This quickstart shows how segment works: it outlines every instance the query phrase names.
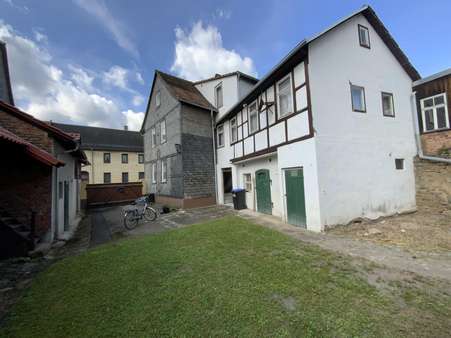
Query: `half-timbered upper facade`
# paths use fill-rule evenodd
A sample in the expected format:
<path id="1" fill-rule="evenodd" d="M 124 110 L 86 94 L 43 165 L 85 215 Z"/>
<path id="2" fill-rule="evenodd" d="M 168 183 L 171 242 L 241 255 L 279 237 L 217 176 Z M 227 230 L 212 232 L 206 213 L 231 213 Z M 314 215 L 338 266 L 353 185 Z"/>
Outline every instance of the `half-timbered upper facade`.
<path id="1" fill-rule="evenodd" d="M 413 161 L 416 151 L 410 100 L 412 83 L 419 75 L 370 7 L 366 6 L 315 37 L 303 41 L 295 48 L 268 74 L 257 83 L 247 95 L 216 120 L 217 186 L 219 203 L 227 203 L 228 182 L 231 172 L 233 188 L 246 188 L 246 207 L 265 213 L 276 215 L 291 223 L 319 231 L 330 225 L 348 222 L 357 217 L 377 217 L 415 209 L 415 191 Z"/>

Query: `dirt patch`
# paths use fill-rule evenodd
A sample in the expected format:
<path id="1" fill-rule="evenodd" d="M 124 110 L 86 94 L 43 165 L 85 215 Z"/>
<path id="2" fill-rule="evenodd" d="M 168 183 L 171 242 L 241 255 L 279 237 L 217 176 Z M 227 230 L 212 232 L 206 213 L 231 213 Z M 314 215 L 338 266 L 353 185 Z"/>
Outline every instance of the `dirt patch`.
<path id="1" fill-rule="evenodd" d="M 293 297 L 289 296 L 285 297 L 281 295 L 277 294 L 273 294 L 271 297 L 271 298 L 279 303 L 285 310 L 290 311 L 295 311 L 297 307 L 297 303 L 295 299 Z"/>
<path id="2" fill-rule="evenodd" d="M 359 220 L 348 225 L 338 226 L 326 231 L 329 233 L 372 242 L 398 246 L 409 250 L 431 252 L 442 252 L 451 251 L 451 209 L 444 207 L 433 210 L 429 209 L 420 210 L 414 213 L 378 219 L 373 221 L 369 220 Z"/>

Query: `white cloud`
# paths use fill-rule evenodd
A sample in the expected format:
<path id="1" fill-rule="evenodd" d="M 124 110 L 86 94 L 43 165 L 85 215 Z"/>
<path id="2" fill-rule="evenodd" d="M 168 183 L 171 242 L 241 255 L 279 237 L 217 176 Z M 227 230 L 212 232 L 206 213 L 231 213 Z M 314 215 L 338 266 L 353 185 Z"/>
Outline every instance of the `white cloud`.
<path id="1" fill-rule="evenodd" d="M 136 80 L 139 84 L 143 85 L 145 82 L 141 74 L 142 73 L 136 72 Z"/>
<path id="2" fill-rule="evenodd" d="M 47 50 L 39 46 L 32 40 L 21 35 L 10 26 L 0 21 L 0 39 L 6 42 L 7 46 L 14 96 L 18 105 L 27 112 L 41 119 L 101 126 L 120 127 L 129 116 L 124 116 L 118 104 L 106 95 L 92 89 L 94 77 L 90 72 L 79 67 L 70 65 L 66 72 L 54 64 L 52 57 Z"/>
<path id="3" fill-rule="evenodd" d="M 34 37 L 37 42 L 43 43 L 47 44 L 48 42 L 48 38 L 45 34 L 40 32 L 40 30 L 35 28 L 34 30 L 33 28 Z"/>
<path id="4" fill-rule="evenodd" d="M 225 19 L 227 20 L 231 18 L 231 14 L 232 14 L 230 10 L 227 10 L 218 8 L 213 14 L 213 19 L 219 18 L 220 19 Z"/>
<path id="5" fill-rule="evenodd" d="M 130 53 L 133 57 L 137 58 L 139 57 L 139 53 L 133 41 L 127 28 L 121 21 L 114 17 L 108 8 L 103 0 L 73 0 L 77 5 L 96 18 L 112 36 L 116 43 L 123 49 Z"/>
<path id="6" fill-rule="evenodd" d="M 129 110 L 122 112 L 126 119 L 126 123 L 129 129 L 130 130 L 134 130 L 136 131 L 141 129 L 141 127 L 144 117 L 145 114 L 142 112 L 135 112 L 129 109 Z"/>
<path id="7" fill-rule="evenodd" d="M 10 6 L 15 9 L 20 11 L 24 13 L 29 13 L 29 8 L 26 6 L 22 5 L 18 5 L 12 0 L 4 0 L 2 1 L 6 3 Z"/>
<path id="8" fill-rule="evenodd" d="M 122 67 L 118 66 L 112 66 L 108 71 L 103 73 L 103 79 L 104 83 L 115 86 L 122 89 L 127 90 L 128 88 L 128 79 L 129 72 L 128 70 Z"/>
<path id="9" fill-rule="evenodd" d="M 216 26 L 209 25 L 204 27 L 201 21 L 197 21 L 192 28 L 191 32 L 186 32 L 178 26 L 175 30 L 176 37 L 175 48 L 175 58 L 171 70 L 180 76 L 190 80 L 198 80 L 212 76 L 216 73 L 225 73 L 239 70 L 247 74 L 256 75 L 256 71 L 252 59 L 248 57 L 241 57 L 238 53 L 233 50 L 228 50 L 223 47 L 222 37 Z"/>
<path id="10" fill-rule="evenodd" d="M 132 102 L 134 106 L 140 106 L 144 101 L 144 97 L 140 95 L 136 95 L 132 98 Z"/>

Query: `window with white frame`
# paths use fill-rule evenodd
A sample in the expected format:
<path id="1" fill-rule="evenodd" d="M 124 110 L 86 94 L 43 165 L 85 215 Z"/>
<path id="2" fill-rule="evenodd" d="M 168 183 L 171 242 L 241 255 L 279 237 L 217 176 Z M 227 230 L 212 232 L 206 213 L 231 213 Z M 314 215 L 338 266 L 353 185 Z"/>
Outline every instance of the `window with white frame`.
<path id="1" fill-rule="evenodd" d="M 243 175 L 244 176 L 244 180 L 245 190 L 247 192 L 251 192 L 252 190 L 252 178 L 251 174 L 248 173 Z"/>
<path id="2" fill-rule="evenodd" d="M 256 132 L 258 129 L 258 118 L 257 103 L 255 102 L 249 106 L 249 123 L 250 133 Z"/>
<path id="3" fill-rule="evenodd" d="M 360 25 L 358 25 L 359 40 L 360 46 L 368 48 L 370 48 L 370 41 L 369 34 L 369 30 L 367 27 Z"/>
<path id="4" fill-rule="evenodd" d="M 237 121 L 236 117 L 235 117 L 230 120 L 230 127 L 231 143 L 233 143 L 237 141 L 238 137 Z"/>
<path id="5" fill-rule="evenodd" d="M 163 183 L 167 182 L 167 160 L 165 159 L 163 160 L 161 160 L 161 182 Z"/>
<path id="6" fill-rule="evenodd" d="M 152 148 L 156 146 L 156 142 L 157 140 L 155 127 L 152 127 L 151 130 L 151 144 Z"/>
<path id="7" fill-rule="evenodd" d="M 423 132 L 437 130 L 446 129 L 450 128 L 450 124 L 447 106 L 447 102 L 446 93 L 442 93 L 431 97 L 425 98 L 421 100 L 421 110 L 423 126 Z"/>
<path id="8" fill-rule="evenodd" d="M 291 76 L 290 74 L 277 83 L 277 98 L 279 117 L 283 117 L 293 112 L 293 102 L 292 91 Z"/>
<path id="9" fill-rule="evenodd" d="M 215 100 L 216 106 L 217 108 L 221 108 L 223 105 L 223 95 L 222 84 L 220 84 L 216 87 L 215 88 Z"/>
<path id="10" fill-rule="evenodd" d="M 352 107 L 353 111 L 360 112 L 366 112 L 365 94 L 364 87 L 353 85 L 351 83 L 351 91 Z"/>
<path id="11" fill-rule="evenodd" d="M 155 183 L 157 182 L 156 177 L 156 163 L 152 163 L 151 171 L 151 175 L 152 183 L 156 184 Z"/>
<path id="12" fill-rule="evenodd" d="M 161 144 L 165 143 L 167 139 L 166 134 L 166 124 L 165 120 L 162 120 L 160 123 L 160 144 Z"/>
<path id="13" fill-rule="evenodd" d="M 382 102 L 383 114 L 384 116 L 393 117 L 395 116 L 394 105 L 393 95 L 392 93 L 382 92 Z"/>
<path id="14" fill-rule="evenodd" d="M 157 91 L 155 98 L 156 109 L 157 108 L 161 105 L 161 95 L 160 91 Z"/>
<path id="15" fill-rule="evenodd" d="M 224 127 L 223 125 L 219 125 L 217 128 L 217 147 L 223 147 L 224 145 Z"/>

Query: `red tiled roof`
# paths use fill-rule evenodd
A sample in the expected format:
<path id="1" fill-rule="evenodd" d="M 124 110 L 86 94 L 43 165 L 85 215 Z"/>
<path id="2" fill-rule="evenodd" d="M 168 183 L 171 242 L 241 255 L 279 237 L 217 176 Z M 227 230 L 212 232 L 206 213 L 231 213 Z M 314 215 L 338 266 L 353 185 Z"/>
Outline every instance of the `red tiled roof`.
<path id="1" fill-rule="evenodd" d="M 32 116 L 5 102 L 0 100 L 0 109 L 4 109 L 8 113 L 13 115 L 47 132 L 53 137 L 60 142 L 67 150 L 72 149 L 76 149 L 73 153 L 74 156 L 79 158 L 83 163 L 88 163 L 86 156 L 83 151 L 76 148 L 80 145 L 74 137 L 49 123 L 44 122 Z"/>
<path id="2" fill-rule="evenodd" d="M 7 130 L 0 126 L 0 139 L 4 140 L 8 142 L 23 146 L 24 152 L 31 157 L 37 160 L 46 165 L 59 167 L 65 165 L 65 163 L 57 159 L 53 156 L 47 152 L 42 149 L 23 139 L 11 132 Z"/>

